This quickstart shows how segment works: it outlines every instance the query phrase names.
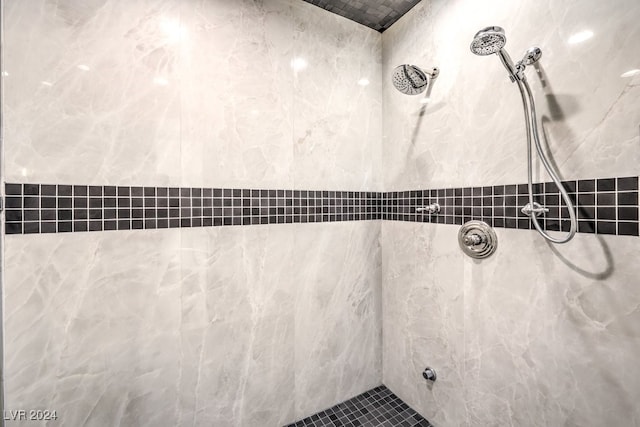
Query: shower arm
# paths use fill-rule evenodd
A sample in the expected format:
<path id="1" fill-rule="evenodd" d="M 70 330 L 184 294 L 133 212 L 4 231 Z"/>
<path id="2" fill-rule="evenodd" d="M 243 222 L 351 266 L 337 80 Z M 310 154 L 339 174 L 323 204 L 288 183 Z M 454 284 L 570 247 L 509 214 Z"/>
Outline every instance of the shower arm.
<path id="1" fill-rule="evenodd" d="M 426 71 L 425 70 L 425 74 L 427 74 L 430 79 L 436 79 L 438 76 L 440 71 L 438 67 L 432 67 L 430 72 Z"/>

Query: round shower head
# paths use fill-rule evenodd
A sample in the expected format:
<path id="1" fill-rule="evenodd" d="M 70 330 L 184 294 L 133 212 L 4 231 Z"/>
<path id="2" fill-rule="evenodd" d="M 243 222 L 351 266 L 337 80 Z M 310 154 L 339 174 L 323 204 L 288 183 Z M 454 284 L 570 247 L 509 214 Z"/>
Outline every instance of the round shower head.
<path id="1" fill-rule="evenodd" d="M 471 51 L 475 54 L 481 56 L 493 54 L 498 52 L 506 45 L 506 38 L 504 29 L 497 26 L 490 26 L 492 27 L 487 27 L 481 30 L 475 35 L 470 47 Z"/>
<path id="2" fill-rule="evenodd" d="M 434 77 L 436 76 L 435 72 L 429 75 L 418 67 L 412 65 L 404 64 L 395 68 L 392 75 L 392 81 L 395 88 L 403 94 L 412 95 L 416 95 L 422 93 L 427 89 L 429 82 L 429 77 Z"/>

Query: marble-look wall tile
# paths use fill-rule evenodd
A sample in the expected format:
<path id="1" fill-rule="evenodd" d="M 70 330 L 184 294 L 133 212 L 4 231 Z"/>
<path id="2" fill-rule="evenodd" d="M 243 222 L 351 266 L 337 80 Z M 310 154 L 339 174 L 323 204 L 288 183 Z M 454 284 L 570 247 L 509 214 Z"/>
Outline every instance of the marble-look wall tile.
<path id="1" fill-rule="evenodd" d="M 427 418 L 434 425 L 464 425 L 466 419 L 464 395 L 464 338 L 463 321 L 464 298 L 462 286 L 463 272 L 461 268 L 462 253 L 450 251 L 451 242 L 456 242 L 456 228 L 448 226 L 433 226 L 422 224 L 385 221 L 382 225 L 383 267 L 383 383 Z M 435 368 L 438 375 L 437 383 L 432 384 L 423 379 L 422 372 L 428 366 Z"/>
<path id="2" fill-rule="evenodd" d="M 303 2 L 296 2 L 293 7 L 294 67 L 293 129 L 294 179 L 297 188 L 336 188 L 341 186 L 353 190 L 366 189 L 381 190 L 381 159 L 382 109 L 381 96 L 382 90 L 381 67 L 382 56 L 380 35 L 363 26 L 354 26 L 353 22 Z"/>
<path id="3" fill-rule="evenodd" d="M 634 289 L 637 282 L 633 261 L 640 253 L 635 237 L 579 235 L 567 246 L 550 247 L 534 234 L 498 229 L 499 249 L 491 258 L 481 261 L 464 258 L 457 245 L 457 226 L 383 222 L 383 383 L 437 426 L 460 425 L 635 425 L 640 418 L 639 409 L 633 404 L 640 396 L 640 374 L 634 361 L 640 347 L 640 337 L 634 331 L 638 318 L 640 299 Z M 438 371 L 438 381 L 432 385 L 426 384 L 419 374 L 428 364 Z"/>
<path id="4" fill-rule="evenodd" d="M 295 367 L 296 419 L 301 419 L 343 401 L 380 384 L 382 379 L 381 292 L 380 226 L 378 221 L 362 223 L 306 224 L 296 226 L 294 259 L 296 268 L 293 273 L 296 285 L 295 308 Z"/>
<path id="5" fill-rule="evenodd" d="M 640 410 L 635 403 L 640 399 L 640 370 L 636 362 L 636 356 L 640 350 L 640 336 L 636 327 L 640 319 L 640 297 L 637 292 L 637 272 L 632 265 L 640 254 L 637 238 L 627 237 L 579 235 L 566 246 L 550 247 L 539 238 L 534 239 L 514 230 L 498 230 L 500 246 L 497 256 L 482 262 L 464 259 L 465 332 L 464 381 L 471 426 L 500 424 L 542 426 L 557 425 L 637 425 L 640 421 Z"/>
<path id="6" fill-rule="evenodd" d="M 9 181 L 200 186 L 380 190 L 381 148 L 381 35 L 375 31 L 298 0 L 241 1 L 153 0 L 132 3 L 113 0 L 100 0 L 80 5 L 72 0 L 23 2 L 10 0 L 5 7 L 5 116 L 6 177 Z M 22 30 L 28 21 L 29 32 Z"/>
<path id="7" fill-rule="evenodd" d="M 178 402 L 178 377 L 180 362 L 180 270 L 178 254 L 180 231 L 160 231 L 87 234 L 81 233 L 64 236 L 32 236 L 5 240 L 4 323 L 4 354 L 5 410 L 44 409 L 57 411 L 58 420 L 49 424 L 64 426 L 144 425 L 177 424 Z M 24 425 L 24 422 L 9 422 L 8 425 Z"/>
<path id="8" fill-rule="evenodd" d="M 4 3 L 3 75 L 4 87 L 3 113 L 5 161 L 4 179 L 43 182 L 132 184 L 177 185 L 180 181 L 180 140 L 181 130 L 180 95 L 176 74 L 180 53 L 175 37 L 179 11 L 175 0 L 154 0 L 124 3 L 119 1 L 99 0 L 79 3 L 69 0 L 54 2 L 36 0 L 32 1 L 8 1 Z"/>
<path id="9" fill-rule="evenodd" d="M 376 32 L 302 2 L 279 0 L 266 2 L 229 3 L 188 1 L 181 6 L 184 31 L 181 67 L 183 130 L 182 162 L 184 184 L 195 185 L 203 180 L 224 185 L 269 187 L 379 189 L 381 182 L 377 178 L 381 160 L 379 145 L 381 130 L 381 36 Z M 358 85 L 364 78 L 370 83 L 366 86 Z"/>
<path id="10" fill-rule="evenodd" d="M 543 52 L 539 73 L 531 66 L 527 71 L 547 137 L 545 144 L 564 178 L 635 175 L 640 155 L 638 76 L 622 77 L 623 73 L 638 68 L 640 30 L 636 24 L 640 11 L 640 4 L 632 0 L 606 4 L 598 1 L 558 3 L 521 2 L 517 3 L 494 0 L 487 2 L 460 1 L 455 3 L 439 1 L 421 3 L 383 34 L 384 170 L 385 190 L 399 190 L 427 184 L 432 187 L 503 184 L 526 181 L 526 142 L 521 101 L 517 88 L 509 80 L 498 58 L 475 56 L 468 49 L 475 32 L 488 25 L 499 25 L 505 28 L 508 40 L 506 48 L 516 60 L 531 46 L 539 46 Z M 437 66 L 442 70 L 434 83 L 430 102 L 424 109 L 418 97 L 405 96 L 395 90 L 390 82 L 391 70 L 400 63 L 411 63 L 426 67 Z M 589 30 L 594 36 L 581 43 L 569 43 L 572 34 Z M 544 181 L 547 177 L 540 164 L 536 162 L 535 175 Z"/>
<path id="11" fill-rule="evenodd" d="M 294 239 L 299 227 L 263 227 L 133 232 L 9 239 L 5 254 L 10 265 L 6 279 L 6 407 L 27 408 L 48 402 L 65 416 L 60 425 L 163 425 L 282 425 L 303 416 L 378 385 L 381 380 L 379 223 L 364 222 L 330 228 L 324 224 L 313 230 L 317 240 L 331 244 L 351 262 L 327 273 L 316 265 L 331 267 L 332 251 L 316 252 L 306 237 L 300 247 Z M 299 188 L 380 191 L 381 77 L 381 35 L 298 0 L 237 1 L 158 0 L 4 1 L 4 118 L 5 180 L 15 182 L 249 188 Z M 293 357 L 297 349 L 318 365 L 321 357 L 333 357 L 322 378 L 302 359 Z M 307 349 L 299 344 L 294 325 L 299 316 L 301 332 L 310 329 L 320 338 Z M 339 308 L 311 302 L 326 291 L 346 299 Z M 325 330 L 294 306 L 298 300 L 327 321 Z M 352 324 L 354 328 L 333 341 L 331 332 Z M 170 265 L 172 286 L 165 290 L 166 277 L 157 275 Z M 298 256 L 309 262 L 299 273 L 292 263 Z M 304 275 L 304 291 L 293 288 L 297 276 Z M 301 369 L 299 395 L 294 390 L 298 362 Z M 305 59 L 306 69 L 294 70 L 296 57 Z M 357 85 L 361 77 L 369 79 L 369 86 Z M 46 300 L 52 286 L 60 293 Z M 316 393 L 321 379 L 326 390 Z M 33 317 L 33 329 L 25 329 Z"/>
<path id="12" fill-rule="evenodd" d="M 53 425 L 197 425 L 244 426 L 285 425 L 379 385 L 382 375 L 380 227 L 376 221 L 352 223 L 318 224 L 141 231 L 110 233 L 12 237 L 7 239 L 7 266 L 5 292 L 5 334 L 6 409 L 24 408 L 55 409 L 60 420 Z"/>
<path id="13" fill-rule="evenodd" d="M 189 0 L 181 3 L 181 27 L 185 33 L 180 66 L 181 110 L 183 115 L 182 144 L 182 172 L 184 185 L 200 185 L 203 181 L 224 186 L 264 188 L 292 188 L 293 136 L 293 71 L 291 67 L 294 46 L 292 2 L 287 0 L 257 2 L 203 1 Z"/>
<path id="14" fill-rule="evenodd" d="M 480 261 L 463 258 L 457 244 L 456 226 L 383 223 L 384 383 L 436 425 L 637 425 L 640 421 L 637 406 L 640 378 L 633 360 L 640 344 L 634 332 L 639 300 L 631 289 L 637 282 L 637 269 L 633 261 L 640 251 L 635 237 L 580 235 L 567 245 L 547 245 L 538 234 L 499 229 L 499 250 L 491 258 Z M 468 51 L 474 33 L 489 24 L 505 27 L 508 41 L 506 47 L 516 61 L 527 47 L 538 45 L 543 51 L 540 69 L 526 70 L 544 122 L 547 148 L 565 179 L 636 175 L 640 157 L 638 76 L 623 77 L 623 73 L 638 68 L 640 3 L 634 2 L 511 2 L 499 1 L 422 2 L 383 34 L 384 190 L 488 185 L 526 182 L 526 142 L 520 96 L 496 57 L 477 57 Z M 440 67 L 441 73 L 433 85 L 430 103 L 423 108 L 418 99 L 399 94 L 390 83 L 391 69 L 401 63 Z M 405 289 L 422 290 L 437 296 L 423 304 L 460 310 L 457 316 L 413 305 Z M 428 393 L 417 369 L 428 362 L 439 372 L 439 379 Z M 453 279 L 443 286 L 441 277 L 410 272 L 439 262 L 449 266 L 445 276 Z M 568 43 L 572 35 L 589 29 L 594 35 L 580 43 Z M 442 234 L 428 239 L 429 254 L 420 256 L 423 235 Z M 430 328 L 409 327 L 409 319 L 420 316 Z M 533 178 L 544 181 L 549 179 L 536 161 Z M 464 393 L 446 395 L 452 384 Z M 420 348 L 412 352 L 396 348 Z"/>
<path id="15" fill-rule="evenodd" d="M 180 395 L 184 411 L 181 415 L 180 425 L 218 425 L 241 426 L 283 425 L 294 420 L 294 307 L 296 284 L 293 274 L 294 233 L 286 227 L 242 227 L 225 229 L 195 229 L 182 231 L 182 306 L 181 345 L 183 357 L 180 376 Z"/>

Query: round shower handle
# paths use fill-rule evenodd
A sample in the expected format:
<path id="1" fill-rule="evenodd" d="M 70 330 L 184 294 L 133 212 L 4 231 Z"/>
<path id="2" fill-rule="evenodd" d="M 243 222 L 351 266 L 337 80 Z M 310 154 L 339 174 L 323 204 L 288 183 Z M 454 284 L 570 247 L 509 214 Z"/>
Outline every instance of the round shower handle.
<path id="1" fill-rule="evenodd" d="M 497 248 L 497 236 L 494 230 L 486 223 L 482 221 L 472 220 L 463 224 L 459 231 L 458 239 L 460 247 L 467 256 L 478 259 L 486 258 L 493 254 Z"/>
<path id="2" fill-rule="evenodd" d="M 465 245 L 470 246 L 474 246 L 479 245 L 483 243 L 483 238 L 481 235 L 474 233 L 468 233 L 470 234 L 466 234 L 463 238 L 464 242 Z"/>

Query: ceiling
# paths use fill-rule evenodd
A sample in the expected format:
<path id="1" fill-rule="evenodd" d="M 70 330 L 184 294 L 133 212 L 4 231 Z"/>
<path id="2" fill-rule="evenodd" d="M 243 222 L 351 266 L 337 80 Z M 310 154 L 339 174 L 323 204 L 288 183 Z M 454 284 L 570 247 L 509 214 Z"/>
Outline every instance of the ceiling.
<path id="1" fill-rule="evenodd" d="M 376 30 L 382 32 L 388 28 L 421 0 L 302 0 L 307 2 Z"/>

